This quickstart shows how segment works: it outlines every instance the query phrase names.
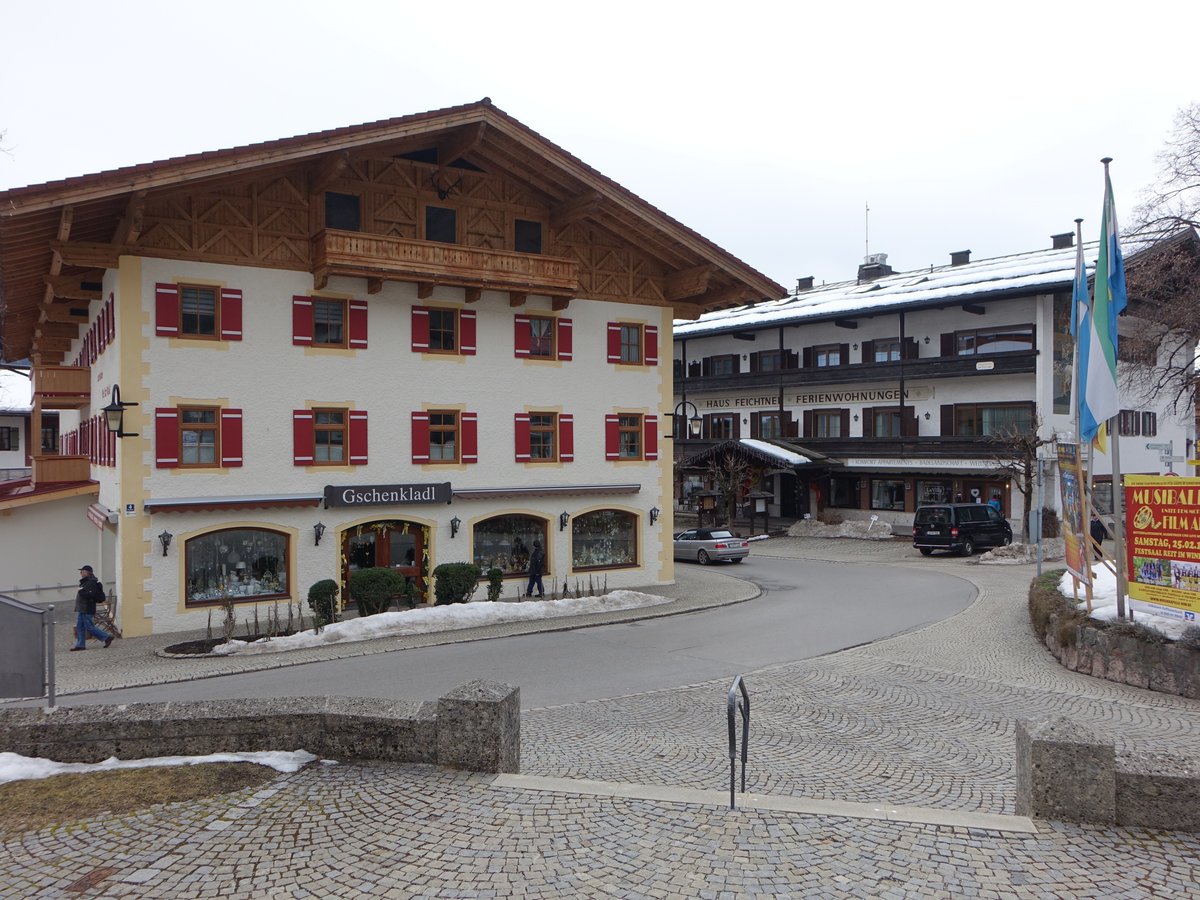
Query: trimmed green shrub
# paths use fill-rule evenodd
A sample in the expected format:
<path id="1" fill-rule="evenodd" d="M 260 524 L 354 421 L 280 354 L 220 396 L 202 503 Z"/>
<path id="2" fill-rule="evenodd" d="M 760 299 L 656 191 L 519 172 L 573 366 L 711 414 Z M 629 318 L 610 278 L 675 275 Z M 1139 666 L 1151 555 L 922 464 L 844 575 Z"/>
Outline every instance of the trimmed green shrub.
<path id="1" fill-rule="evenodd" d="M 494 602 L 499 599 L 503 590 L 503 573 L 501 569 L 494 567 L 487 571 L 488 582 L 487 595 L 488 600 Z"/>
<path id="2" fill-rule="evenodd" d="M 324 579 L 313 584 L 309 589 L 307 600 L 317 622 L 318 627 L 337 621 L 337 605 L 336 601 L 339 590 L 338 584 L 333 579 Z"/>
<path id="3" fill-rule="evenodd" d="M 456 562 L 454 563 L 443 563 L 434 568 L 436 605 L 442 605 L 467 602 L 474 594 L 478 586 L 482 568 L 472 563 Z"/>
<path id="4" fill-rule="evenodd" d="M 350 577 L 348 588 L 348 597 L 357 604 L 360 617 L 378 614 L 387 611 L 395 597 L 404 594 L 406 585 L 405 577 L 392 569 L 382 567 L 375 567 L 354 572 Z"/>

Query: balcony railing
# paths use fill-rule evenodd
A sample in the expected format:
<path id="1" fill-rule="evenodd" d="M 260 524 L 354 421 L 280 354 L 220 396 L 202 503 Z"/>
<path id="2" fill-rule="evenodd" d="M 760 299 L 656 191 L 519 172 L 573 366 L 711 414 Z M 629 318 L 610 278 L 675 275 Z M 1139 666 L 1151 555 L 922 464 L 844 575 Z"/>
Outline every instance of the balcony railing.
<path id="1" fill-rule="evenodd" d="M 32 481 L 34 485 L 65 482 L 85 482 L 90 480 L 90 462 L 86 455 L 55 455 L 53 456 L 33 456 L 32 461 Z"/>
<path id="2" fill-rule="evenodd" d="M 313 238 L 314 275 L 319 283 L 331 276 L 342 275 L 451 285 L 465 287 L 535 293 L 558 297 L 574 296 L 579 290 L 578 262 L 570 259 L 407 239 L 396 237 L 326 229 Z"/>
<path id="3" fill-rule="evenodd" d="M 43 409 L 75 409 L 89 404 L 91 395 L 90 372 L 89 367 L 51 366 L 34 366 L 32 370 L 32 384 L 34 400 L 39 400 Z"/>

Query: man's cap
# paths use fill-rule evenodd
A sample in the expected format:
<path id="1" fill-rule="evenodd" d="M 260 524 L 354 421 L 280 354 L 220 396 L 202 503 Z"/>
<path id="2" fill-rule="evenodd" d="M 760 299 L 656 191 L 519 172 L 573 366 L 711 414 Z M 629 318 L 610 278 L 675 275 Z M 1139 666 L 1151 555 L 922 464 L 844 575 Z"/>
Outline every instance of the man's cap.
<path id="1" fill-rule="evenodd" d="M 84 571 L 88 573 L 93 573 L 93 568 L 89 565 L 84 565 L 80 567 L 80 571 Z"/>

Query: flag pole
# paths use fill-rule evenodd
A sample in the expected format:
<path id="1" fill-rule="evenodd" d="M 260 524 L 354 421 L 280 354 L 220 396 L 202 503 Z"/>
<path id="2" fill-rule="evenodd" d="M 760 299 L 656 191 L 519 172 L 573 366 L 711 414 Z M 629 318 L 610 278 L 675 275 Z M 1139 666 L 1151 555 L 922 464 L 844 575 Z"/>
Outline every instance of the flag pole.
<path id="1" fill-rule="evenodd" d="M 1080 422 L 1080 410 L 1083 388 L 1079 378 L 1080 350 L 1081 341 L 1079 337 L 1085 324 L 1084 317 L 1080 315 L 1078 307 L 1079 298 L 1072 292 L 1072 319 L 1074 336 L 1072 388 L 1075 392 L 1075 400 L 1073 404 L 1075 436 L 1078 450 L 1078 460 L 1081 466 L 1085 464 Z M 1076 218 L 1077 265 L 1081 265 L 1083 246 L 1081 225 L 1083 218 Z M 1086 482 L 1081 491 L 1082 519 L 1084 523 L 1089 522 L 1088 507 L 1088 490 L 1091 484 Z M 1084 582 L 1087 611 L 1090 615 L 1092 609 L 1092 595 L 1090 579 Z M 1072 573 L 1074 584 L 1074 601 L 1078 603 L 1078 590 L 1080 579 Z M 1085 555 L 1085 565 L 1090 565 L 1090 556 Z M 1071 527 L 1064 516 L 1063 527 Z M 1090 473 L 1090 452 L 1086 464 Z M 1086 271 L 1084 267 L 1084 285 L 1086 285 Z M 1090 547 L 1084 544 L 1086 550 L 1090 552 Z M 1058 477 L 1062 478 L 1061 466 Z"/>
<path id="2" fill-rule="evenodd" d="M 1118 619 L 1126 619 L 1127 574 L 1124 544 L 1125 524 L 1123 483 L 1120 465 L 1119 446 L 1119 414 L 1110 420 L 1109 432 L 1112 442 L 1112 477 L 1114 528 L 1114 547 L 1117 594 L 1117 609 Z M 1101 160 L 1105 174 L 1105 218 L 1109 224 L 1103 239 L 1112 243 L 1116 252 L 1110 255 L 1106 275 L 1111 279 L 1114 274 L 1118 275 L 1121 292 L 1125 291 L 1123 263 L 1119 248 L 1114 203 L 1112 196 L 1109 168 L 1112 158 L 1106 157 Z M 1114 356 L 1114 367 L 1116 362 L 1118 339 L 1116 318 L 1127 299 L 1121 296 L 1120 308 L 1115 308 L 1110 289 L 1109 293 L 1112 325 L 1111 338 Z"/>

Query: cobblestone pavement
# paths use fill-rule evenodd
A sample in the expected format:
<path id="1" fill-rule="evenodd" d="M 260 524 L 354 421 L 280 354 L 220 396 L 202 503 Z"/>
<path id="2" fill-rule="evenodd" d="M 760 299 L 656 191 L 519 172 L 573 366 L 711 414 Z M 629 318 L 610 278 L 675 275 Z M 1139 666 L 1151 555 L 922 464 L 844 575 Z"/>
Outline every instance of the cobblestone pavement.
<path id="1" fill-rule="evenodd" d="M 559 897 L 730 897 L 760 895 L 828 897 L 1200 897 L 1200 835 L 1038 821 L 1035 835 L 710 806 L 495 787 L 490 776 L 445 772 L 429 766 L 317 765 L 245 792 L 9 837 L 0 854 L 0 897 Z M 867 646 L 746 674 L 753 701 L 749 791 L 996 813 L 1012 812 L 1014 720 L 1062 713 L 1086 722 L 1126 747 L 1200 755 L 1200 704 L 1067 673 L 1031 641 L 1023 604 L 1033 566 L 984 566 L 949 558 L 917 559 L 900 542 L 777 540 L 755 551 L 882 566 L 917 565 L 955 572 L 979 587 L 976 604 L 947 621 Z M 727 785 L 724 684 L 708 683 L 628 697 L 528 711 L 523 715 L 523 772 L 719 789 Z M 71 884 L 91 876 L 93 886 L 71 892 Z"/>

